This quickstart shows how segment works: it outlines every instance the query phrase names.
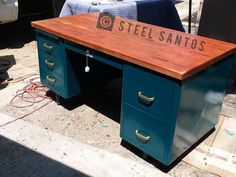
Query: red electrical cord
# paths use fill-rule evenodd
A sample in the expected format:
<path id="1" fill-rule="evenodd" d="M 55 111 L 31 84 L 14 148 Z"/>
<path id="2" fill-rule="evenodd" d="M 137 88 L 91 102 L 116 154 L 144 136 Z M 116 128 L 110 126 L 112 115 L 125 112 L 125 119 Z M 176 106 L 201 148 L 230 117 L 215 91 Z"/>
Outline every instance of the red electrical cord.
<path id="1" fill-rule="evenodd" d="M 22 116 L 18 117 L 13 120 L 1 125 L 0 126 L 1 127 L 2 127 L 16 121 L 17 120 L 22 119 L 27 116 L 39 110 L 50 103 L 52 100 L 52 98 L 46 95 L 48 89 L 42 85 L 39 81 L 34 81 L 38 79 L 38 76 L 37 78 L 33 78 L 29 80 L 29 84 L 24 87 L 16 92 L 16 95 L 11 99 L 10 104 L 13 107 L 20 108 L 24 108 L 29 107 L 35 104 L 35 103 L 39 103 L 45 100 L 48 100 L 48 102 L 28 113 Z M 21 106 L 22 105 L 16 105 L 14 102 L 17 98 L 22 100 L 29 104 L 25 105 Z"/>

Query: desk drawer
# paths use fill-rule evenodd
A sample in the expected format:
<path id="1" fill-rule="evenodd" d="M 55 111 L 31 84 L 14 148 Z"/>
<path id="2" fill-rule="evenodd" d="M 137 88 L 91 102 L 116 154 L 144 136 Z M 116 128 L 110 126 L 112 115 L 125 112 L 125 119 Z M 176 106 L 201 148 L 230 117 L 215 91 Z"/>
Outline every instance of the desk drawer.
<path id="1" fill-rule="evenodd" d="M 102 63 L 106 64 L 119 69 L 123 69 L 123 61 L 118 58 L 116 58 L 110 55 L 106 54 L 102 52 L 97 51 L 81 45 L 75 44 L 71 42 L 67 41 L 65 41 L 65 48 L 67 48 L 78 53 L 83 54 L 81 55 L 86 56 L 86 54 L 89 58 L 89 60 L 95 60 Z"/>
<path id="2" fill-rule="evenodd" d="M 62 57 L 63 55 L 63 49 L 60 45 L 60 41 L 59 39 L 55 39 L 45 35 L 43 35 L 40 33 L 38 34 L 37 35 L 37 41 L 38 49 L 43 52 L 47 53 L 48 55 L 52 55 L 58 57 Z"/>
<path id="3" fill-rule="evenodd" d="M 50 89 L 54 92 L 61 96 L 65 97 L 66 93 L 65 88 L 66 90 L 65 81 L 64 83 L 64 78 L 59 75 L 56 74 L 41 68 L 40 69 L 40 76 L 41 82 L 42 84 Z"/>
<path id="4" fill-rule="evenodd" d="M 148 154 L 151 155 L 160 160 L 162 160 L 164 154 L 165 144 L 166 132 L 168 128 L 166 123 L 156 119 L 148 114 L 128 104 L 124 104 L 122 111 L 121 129 L 122 133 L 121 134 L 122 138 Z"/>
<path id="5" fill-rule="evenodd" d="M 38 52 L 39 56 L 39 61 L 40 67 L 41 67 L 45 70 L 47 70 L 58 74 L 62 76 L 64 75 L 64 68 L 65 64 L 64 63 L 64 59 L 62 58 L 58 58 L 47 54 L 43 52 L 40 51 Z"/>
<path id="6" fill-rule="evenodd" d="M 173 81 L 154 73 L 150 71 L 147 71 L 143 69 L 128 65 L 125 65 L 124 71 L 124 75 L 123 101 L 128 103 L 146 112 L 162 117 L 162 118 L 170 116 L 170 112 L 172 95 L 174 85 Z"/>

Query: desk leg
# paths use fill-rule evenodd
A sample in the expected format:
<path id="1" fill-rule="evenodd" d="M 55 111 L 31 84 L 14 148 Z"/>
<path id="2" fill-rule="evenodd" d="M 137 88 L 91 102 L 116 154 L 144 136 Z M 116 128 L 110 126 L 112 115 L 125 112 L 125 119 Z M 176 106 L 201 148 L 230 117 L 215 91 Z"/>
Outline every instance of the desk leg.
<path id="1" fill-rule="evenodd" d="M 149 156 L 149 155 L 144 152 L 143 151 L 142 158 L 145 160 L 147 160 Z"/>
<path id="2" fill-rule="evenodd" d="M 56 102 L 59 106 L 61 102 L 61 97 L 57 94 L 56 95 Z"/>

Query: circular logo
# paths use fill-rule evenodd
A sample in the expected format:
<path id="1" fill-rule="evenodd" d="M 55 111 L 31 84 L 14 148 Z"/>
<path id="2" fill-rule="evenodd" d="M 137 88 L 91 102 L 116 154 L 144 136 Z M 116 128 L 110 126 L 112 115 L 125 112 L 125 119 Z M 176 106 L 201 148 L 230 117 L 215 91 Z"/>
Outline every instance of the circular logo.
<path id="1" fill-rule="evenodd" d="M 112 19 L 108 16 L 103 16 L 100 20 L 100 24 L 105 28 L 106 28 L 112 25 Z"/>

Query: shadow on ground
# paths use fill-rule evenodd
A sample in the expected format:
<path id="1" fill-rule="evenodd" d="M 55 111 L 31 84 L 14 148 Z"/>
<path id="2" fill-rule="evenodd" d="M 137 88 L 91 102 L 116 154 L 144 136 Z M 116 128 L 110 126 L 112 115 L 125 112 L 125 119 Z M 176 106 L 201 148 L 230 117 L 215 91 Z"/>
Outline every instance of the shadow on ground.
<path id="1" fill-rule="evenodd" d="M 92 89 L 87 92 L 81 94 L 70 99 L 65 99 L 61 98 L 60 103 L 63 107 L 69 110 L 72 110 L 84 104 L 85 104 L 93 109 L 106 116 L 118 123 L 120 123 L 121 100 L 122 90 L 122 79 L 118 78 L 106 84 L 97 87 Z M 54 96 L 52 92 L 48 92 L 49 95 L 55 99 L 55 94 Z"/>
<path id="2" fill-rule="evenodd" d="M 67 100 L 61 100 L 61 105 L 65 108 L 69 110 L 75 109 L 75 108 L 84 104 L 85 104 L 90 107 L 120 124 L 121 97 L 122 91 L 122 79 L 120 78 L 115 80 L 114 80 L 106 85 L 99 87 L 97 87 L 92 90 L 88 92 L 72 98 Z M 153 165 L 160 170 L 166 173 L 167 173 L 175 167 L 178 163 L 201 143 L 209 136 L 213 133 L 215 129 L 212 129 L 207 133 L 193 145 L 186 151 L 177 159 L 168 166 L 163 165 L 162 163 L 152 157 L 145 154 L 140 150 L 134 146 L 123 140 L 122 139 L 121 145 L 129 150 L 136 155 Z"/>
<path id="3" fill-rule="evenodd" d="M 0 90 L 6 87 L 9 84 L 5 81 L 9 79 L 10 79 L 8 74 L 7 72 L 12 66 L 16 64 L 15 58 L 14 55 L 8 55 L 4 56 L 0 56 Z"/>
<path id="4" fill-rule="evenodd" d="M 3 177 L 88 177 L 88 176 L 81 172 L 71 168 L 57 161 L 55 161 L 35 151 L 33 151 L 23 146 L 4 137 L 0 136 L 0 176 Z"/>
<path id="5" fill-rule="evenodd" d="M 159 161 L 144 153 L 140 150 L 127 142 L 123 140 L 122 139 L 121 145 L 128 149 L 138 156 L 142 158 L 149 163 L 150 163 L 160 170 L 165 173 L 167 173 L 171 170 L 182 161 L 183 158 L 185 157 L 199 145 L 209 136 L 215 131 L 215 127 L 208 132 L 194 144 L 182 154 L 168 166 L 164 165 Z"/>

